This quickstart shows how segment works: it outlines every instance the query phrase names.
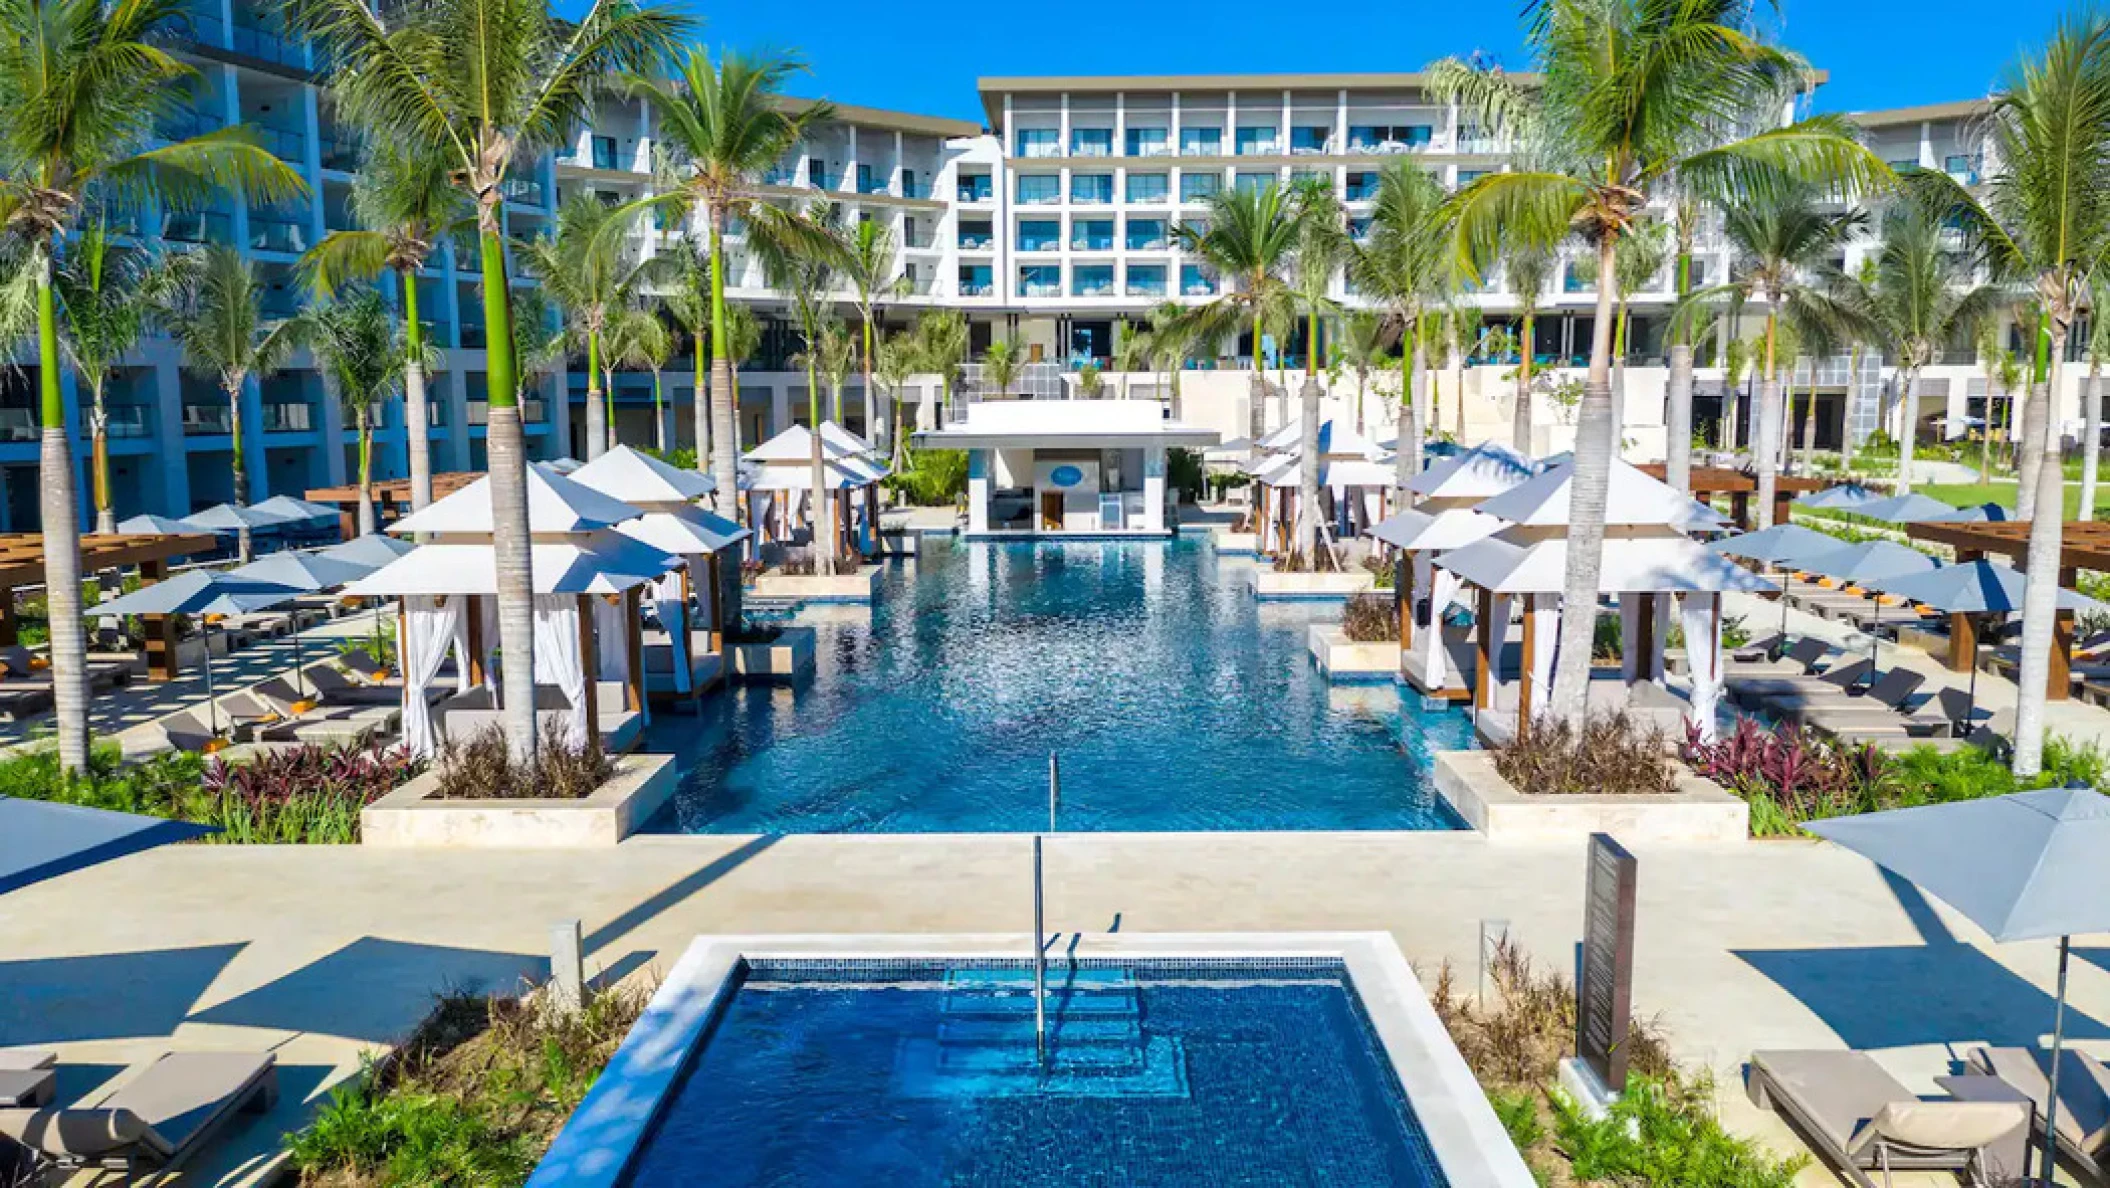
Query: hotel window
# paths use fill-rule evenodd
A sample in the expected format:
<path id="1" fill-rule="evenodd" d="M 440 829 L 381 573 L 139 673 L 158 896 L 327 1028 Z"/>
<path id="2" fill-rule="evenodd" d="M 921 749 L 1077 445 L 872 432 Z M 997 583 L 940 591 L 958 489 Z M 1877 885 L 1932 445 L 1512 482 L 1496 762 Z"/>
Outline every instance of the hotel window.
<path id="1" fill-rule="evenodd" d="M 926 199 L 930 197 L 927 183 L 920 181 L 914 170 L 905 169 L 901 171 L 901 196 L 907 198 Z"/>
<path id="2" fill-rule="evenodd" d="M 1216 291 L 1215 282 L 1202 266 L 1193 264 L 1182 265 L 1180 287 L 1181 294 L 1187 296 L 1204 296 L 1213 295 Z"/>
<path id="3" fill-rule="evenodd" d="M 1594 261 L 1589 264 L 1571 262 L 1563 267 L 1563 293 L 1574 294 L 1594 292 L 1594 266 Z"/>
<path id="4" fill-rule="evenodd" d="M 961 265 L 958 270 L 958 288 L 960 296 L 990 296 L 993 289 L 992 268 L 988 265 Z"/>
<path id="5" fill-rule="evenodd" d="M 1071 180 L 1071 202 L 1085 204 L 1100 204 L 1111 203 L 1113 199 L 1113 179 L 1111 174 L 1073 174 Z"/>
<path id="6" fill-rule="evenodd" d="M 1131 127 L 1125 132 L 1125 154 L 1131 157 L 1165 156 L 1169 151 L 1168 130 L 1161 126 Z"/>
<path id="7" fill-rule="evenodd" d="M 1166 249 L 1168 242 L 1165 220 L 1155 218 L 1143 219 L 1131 217 L 1126 222 L 1125 246 L 1130 250 L 1149 251 Z"/>
<path id="8" fill-rule="evenodd" d="M 1074 297 L 1105 297 L 1114 295 L 1114 270 L 1110 264 L 1073 267 L 1071 292 Z"/>
<path id="9" fill-rule="evenodd" d="M 1017 179 L 1017 201 L 1021 204 L 1053 204 L 1061 201 L 1060 178 L 1054 175 L 1020 175 Z"/>
<path id="10" fill-rule="evenodd" d="M 1374 200 L 1377 195 L 1378 185 L 1378 174 L 1374 172 L 1351 172 L 1347 174 L 1344 200 L 1352 202 Z"/>
<path id="11" fill-rule="evenodd" d="M 1214 156 L 1222 154 L 1222 131 L 1220 127 L 1182 127 L 1180 135 L 1180 153 L 1184 156 Z"/>
<path id="12" fill-rule="evenodd" d="M 592 139 L 592 159 L 594 168 L 602 170 L 617 170 L 617 143 L 615 137 L 595 136 Z"/>
<path id="13" fill-rule="evenodd" d="M 1977 184 L 1979 175 L 1976 157 L 1968 154 L 1952 154 L 1945 157 L 1944 172 L 1965 184 Z"/>
<path id="14" fill-rule="evenodd" d="M 1071 152 L 1072 156 L 1095 157 L 1112 156 L 1113 134 L 1111 128 L 1073 128 L 1071 135 Z"/>
<path id="15" fill-rule="evenodd" d="M 1180 185 L 1181 199 L 1183 203 L 1202 203 L 1220 192 L 1223 180 L 1221 174 L 1210 172 L 1205 173 L 1183 172 Z"/>
<path id="16" fill-rule="evenodd" d="M 1277 127 L 1272 126 L 1240 126 L 1236 131 L 1236 155 L 1266 155 L 1280 152 Z"/>
<path id="17" fill-rule="evenodd" d="M 967 202 L 987 202 L 993 199 L 993 182 L 990 174 L 967 174 L 963 173 L 959 176 L 957 184 L 960 200 Z"/>
<path id="18" fill-rule="evenodd" d="M 1296 154 L 1317 154 L 1326 152 L 1331 133 L 1331 127 L 1324 125 L 1293 126 L 1291 133 L 1291 153 Z"/>
<path id="19" fill-rule="evenodd" d="M 1166 295 L 1167 269 L 1162 265 L 1142 265 L 1130 264 L 1125 271 L 1125 295 L 1133 297 L 1162 297 Z"/>
<path id="20" fill-rule="evenodd" d="M 1687 281 L 1689 289 L 1698 290 L 1707 286 L 1708 262 L 1705 258 L 1692 258 L 1689 263 Z"/>
<path id="21" fill-rule="evenodd" d="M 1351 127 L 1349 135 L 1349 150 L 1357 152 L 1373 152 L 1396 151 L 1430 145 L 1433 138 L 1433 127 L 1429 125 L 1360 125 Z"/>
<path id="22" fill-rule="evenodd" d="M 1357 217 L 1349 220 L 1349 229 L 1352 239 L 1359 244 L 1367 240 L 1373 221 L 1370 217 Z"/>
<path id="23" fill-rule="evenodd" d="M 1053 128 L 1022 128 L 1017 130 L 1018 156 L 1025 158 L 1052 158 L 1060 155 L 1060 130 Z"/>
<path id="24" fill-rule="evenodd" d="M 1114 222 L 1110 219 L 1073 219 L 1070 245 L 1073 250 L 1086 251 L 1112 251 L 1114 235 Z"/>
<path id="25" fill-rule="evenodd" d="M 1167 201 L 1169 194 L 1169 177 L 1163 173 L 1129 173 L 1126 179 L 1126 200 L 1133 204 L 1160 204 Z"/>
<path id="26" fill-rule="evenodd" d="M 1483 170 L 1473 170 L 1459 169 L 1457 173 L 1457 186 L 1462 188 L 1487 175 L 1493 171 Z"/>
<path id="27" fill-rule="evenodd" d="M 1060 220 L 1021 220 L 1018 225 L 1018 250 L 1022 252 L 1050 252 L 1059 250 L 1061 234 Z"/>
<path id="28" fill-rule="evenodd" d="M 1019 268 L 1018 297 L 1059 297 L 1061 293 L 1061 269 L 1059 265 L 1030 265 Z"/>
<path id="29" fill-rule="evenodd" d="M 1240 172 L 1235 175 L 1235 185 L 1241 192 L 1261 192 L 1280 183 L 1278 175 L 1272 172 Z"/>
<path id="30" fill-rule="evenodd" d="M 828 170 L 825 162 L 818 158 L 809 158 L 807 163 L 808 167 L 807 184 L 812 187 L 824 189 L 828 188 Z"/>
<path id="31" fill-rule="evenodd" d="M 987 220 L 970 221 L 963 220 L 959 223 L 957 235 L 959 248 L 967 250 L 986 250 L 993 246 L 993 224 Z"/>

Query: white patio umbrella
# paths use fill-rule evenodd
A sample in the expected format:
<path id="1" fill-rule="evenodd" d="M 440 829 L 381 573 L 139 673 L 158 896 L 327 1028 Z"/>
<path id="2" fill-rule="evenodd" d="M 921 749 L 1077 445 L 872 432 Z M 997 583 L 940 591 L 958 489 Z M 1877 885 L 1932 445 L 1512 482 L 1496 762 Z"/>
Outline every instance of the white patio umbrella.
<path id="1" fill-rule="evenodd" d="M 234 532 L 245 526 L 253 529 L 298 522 L 298 518 L 256 506 L 240 507 L 226 502 L 182 518 L 192 531 Z"/>
<path id="2" fill-rule="evenodd" d="M 1884 497 L 1875 490 L 1856 483 L 1845 483 L 1804 495 L 1793 501 L 1793 505 L 1806 508 L 1851 510 L 1860 505 L 1880 500 Z"/>
<path id="3" fill-rule="evenodd" d="M 1948 613 L 1977 614 L 2015 613 L 2021 609 L 2028 579 L 2025 574 L 2010 567 L 1982 559 L 1870 582 L 1871 588 Z M 2058 592 L 2057 609 L 2080 612 L 2106 610 L 2103 603 L 2063 588 Z M 1969 720 L 1974 707 L 1977 664 L 1971 664 L 1965 720 Z"/>
<path id="4" fill-rule="evenodd" d="M 1866 858 L 1943 901 L 1984 929 L 1997 944 L 2059 937 L 2057 985 L 2040 1166 L 2045 1184 L 2051 1184 L 2055 1162 L 2061 1058 L 2071 935 L 2110 930 L 2110 864 L 2101 857 L 2110 850 L 2110 799 L 2090 789 L 2068 786 L 1813 822 L 1804 828 Z"/>
<path id="5" fill-rule="evenodd" d="M 316 555 L 366 566 L 369 570 L 379 568 L 418 547 L 411 542 L 376 533 L 358 537 L 350 541 L 320 550 Z"/>
<path id="6" fill-rule="evenodd" d="M 122 535 L 184 535 L 207 531 L 185 520 L 154 514 L 143 514 L 118 522 L 116 531 Z"/>
<path id="7" fill-rule="evenodd" d="M 252 510 L 260 512 L 283 516 L 290 520 L 303 521 L 336 521 L 340 516 L 340 511 L 335 506 L 312 502 L 287 495 L 278 495 L 254 504 Z"/>
<path id="8" fill-rule="evenodd" d="M 225 573 L 197 570 L 100 603 L 91 614 L 113 616 L 168 614 L 215 615 L 242 614 L 275 606 L 299 596 L 303 591 L 290 586 L 248 580 Z M 210 620 L 200 623 L 206 642 L 204 668 L 211 733 L 218 735 L 217 710 L 214 689 L 210 635 Z"/>
<path id="9" fill-rule="evenodd" d="M 1858 504 L 1842 509 L 1853 515 L 1893 523 L 1903 523 L 1939 520 L 1955 514 L 1958 509 L 1951 505 L 1916 492 Z"/>
<path id="10" fill-rule="evenodd" d="M 1750 559 L 1782 568 L 1781 633 L 1786 632 L 1788 611 L 1787 594 L 1793 578 L 1784 568 L 1811 557 L 1818 557 L 1837 550 L 1842 543 L 1838 538 L 1788 522 L 1715 542 L 1708 546 L 1725 555 Z"/>

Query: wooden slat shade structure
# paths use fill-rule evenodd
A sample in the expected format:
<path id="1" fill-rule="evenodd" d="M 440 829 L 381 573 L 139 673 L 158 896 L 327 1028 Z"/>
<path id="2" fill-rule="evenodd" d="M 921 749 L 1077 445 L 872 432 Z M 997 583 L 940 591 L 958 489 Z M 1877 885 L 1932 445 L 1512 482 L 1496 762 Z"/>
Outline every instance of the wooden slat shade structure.
<path id="1" fill-rule="evenodd" d="M 1731 508 L 1730 514 L 1739 526 L 1749 529 L 1752 525 L 1750 505 L 1757 488 L 1756 478 L 1748 472 L 1726 468 L 1696 467 L 1690 470 L 1690 489 L 1693 499 L 1709 504 L 1715 496 L 1729 496 Z M 1776 477 L 1774 523 L 1788 523 L 1792 501 L 1804 494 L 1825 489 L 1832 484 L 1828 480 L 1812 477 L 1782 475 Z M 1642 472 L 1660 480 L 1667 481 L 1667 467 L 1663 464 L 1649 464 L 1638 467 Z"/>
<path id="2" fill-rule="evenodd" d="M 2013 568 L 2026 571 L 2030 521 L 1925 522 L 1905 524 L 1908 538 L 1951 547 L 1959 564 L 1986 558 L 1988 554 L 2005 557 Z M 2110 524 L 2074 521 L 2063 524 L 2057 582 L 2061 588 L 2074 588 L 2079 568 L 2110 572 Z M 2059 611 L 2054 619 L 2053 644 L 2047 680 L 2047 699 L 2056 701 L 2070 698 L 2073 631 L 2072 611 Z M 1947 664 L 1955 671 L 1967 671 L 1976 661 L 1976 624 L 1970 615 L 1955 614 L 1951 617 L 1951 646 Z"/>
<path id="3" fill-rule="evenodd" d="M 385 523 L 408 511 L 412 502 L 411 481 L 407 478 L 376 481 L 369 488 L 369 497 L 374 506 L 377 525 Z M 356 518 L 360 490 L 356 483 L 308 490 L 303 497 L 311 502 L 336 505 L 340 510 L 340 524 L 343 537 L 348 540 L 357 535 Z M 444 472 L 431 475 L 433 499 L 438 500 L 453 494 L 484 477 L 483 472 Z"/>
<path id="4" fill-rule="evenodd" d="M 89 575 L 113 569 L 137 567 L 144 582 L 151 584 L 166 577 L 170 560 L 213 551 L 220 543 L 214 533 L 144 535 L 87 535 L 80 538 L 81 572 Z M 40 533 L 0 534 L 0 646 L 14 646 L 20 641 L 15 605 L 15 588 L 42 585 L 46 582 L 43 540 Z M 169 681 L 176 677 L 174 622 L 169 616 L 145 616 L 149 680 Z"/>

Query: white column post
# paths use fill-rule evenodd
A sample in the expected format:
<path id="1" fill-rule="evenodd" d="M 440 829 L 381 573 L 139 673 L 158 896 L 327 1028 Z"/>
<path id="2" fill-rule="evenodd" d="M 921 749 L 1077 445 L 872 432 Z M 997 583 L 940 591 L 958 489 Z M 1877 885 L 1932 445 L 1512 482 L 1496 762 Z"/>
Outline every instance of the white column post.
<path id="1" fill-rule="evenodd" d="M 1282 96 L 1281 115 L 1276 148 L 1278 153 L 1289 154 L 1293 120 L 1292 107 L 1292 92 L 1285 87 Z"/>
<path id="2" fill-rule="evenodd" d="M 990 469 L 991 465 L 990 451 L 986 449 L 974 449 L 969 451 L 969 519 L 968 530 L 970 534 L 984 534 L 989 531 L 988 512 L 991 489 Z"/>
<path id="3" fill-rule="evenodd" d="M 1147 532 L 1162 532 L 1165 526 L 1165 503 L 1167 492 L 1166 449 L 1160 445 L 1146 446 L 1144 453 L 1143 502 L 1143 529 Z"/>

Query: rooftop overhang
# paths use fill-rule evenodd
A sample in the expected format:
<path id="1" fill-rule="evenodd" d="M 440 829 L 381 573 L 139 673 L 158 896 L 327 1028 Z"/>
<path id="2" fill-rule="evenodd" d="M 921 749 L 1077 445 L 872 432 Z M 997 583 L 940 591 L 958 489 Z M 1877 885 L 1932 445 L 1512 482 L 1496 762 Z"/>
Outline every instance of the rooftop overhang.
<path id="1" fill-rule="evenodd" d="M 1054 432 L 1032 431 L 982 431 L 966 428 L 916 432 L 914 442 L 917 448 L 969 449 L 1113 449 L 1161 447 L 1175 447 L 1203 449 L 1217 444 L 1222 437 L 1217 431 L 1183 426 L 1172 426 L 1161 430 Z"/>

